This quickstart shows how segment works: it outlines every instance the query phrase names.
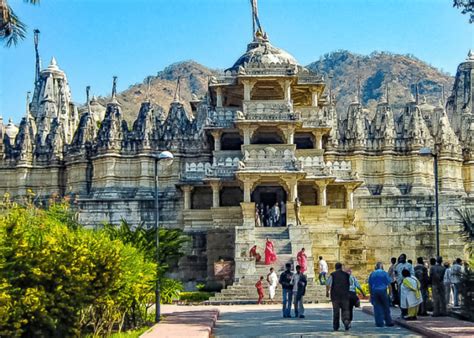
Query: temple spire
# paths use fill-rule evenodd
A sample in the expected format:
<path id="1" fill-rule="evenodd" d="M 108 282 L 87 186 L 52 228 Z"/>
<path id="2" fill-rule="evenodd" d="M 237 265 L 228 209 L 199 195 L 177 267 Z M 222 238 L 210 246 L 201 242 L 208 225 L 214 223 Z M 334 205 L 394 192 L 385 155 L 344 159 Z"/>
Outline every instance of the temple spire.
<path id="1" fill-rule="evenodd" d="M 86 86 L 86 99 L 88 111 L 89 112 L 91 111 L 90 106 L 90 88 L 91 88 L 90 86 Z"/>
<path id="2" fill-rule="evenodd" d="M 252 8 L 252 14 L 253 34 L 253 41 L 264 40 L 262 41 L 267 41 L 267 36 L 262 27 L 259 20 L 258 13 L 258 7 L 257 0 L 250 0 Z"/>
<path id="3" fill-rule="evenodd" d="M 358 59 L 357 64 L 357 101 L 360 105 L 361 103 L 361 89 L 360 72 L 360 62 Z"/>
<path id="4" fill-rule="evenodd" d="M 148 77 L 147 80 L 146 98 L 146 102 L 150 102 L 150 97 L 151 81 L 151 77 Z"/>
<path id="5" fill-rule="evenodd" d="M 40 75 L 41 67 L 41 62 L 39 54 L 39 37 L 40 31 L 37 29 L 35 29 L 34 31 L 34 35 L 35 55 L 36 60 L 35 71 L 35 85 L 38 83 Z"/>
<path id="6" fill-rule="evenodd" d="M 112 91 L 111 103 L 115 104 L 119 104 L 116 97 L 117 89 L 116 90 L 117 82 L 117 76 L 113 76 L 113 80 Z"/>
<path id="7" fill-rule="evenodd" d="M 180 101 L 180 78 L 178 75 L 177 81 L 174 97 L 173 103 L 174 102 L 179 103 Z"/>

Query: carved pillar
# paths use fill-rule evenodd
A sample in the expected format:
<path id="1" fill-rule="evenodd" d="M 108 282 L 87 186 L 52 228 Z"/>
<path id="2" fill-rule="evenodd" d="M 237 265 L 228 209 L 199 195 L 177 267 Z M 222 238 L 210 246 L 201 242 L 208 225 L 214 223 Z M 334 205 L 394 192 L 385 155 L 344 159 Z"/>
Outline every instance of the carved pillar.
<path id="1" fill-rule="evenodd" d="M 243 143 L 244 145 L 248 145 L 251 144 L 251 138 L 253 134 L 257 128 L 256 127 L 252 127 L 248 125 L 244 125 L 243 127 L 242 125 L 243 137 L 244 138 Z"/>
<path id="2" fill-rule="evenodd" d="M 216 106 L 217 108 L 221 108 L 223 105 L 222 93 L 222 89 L 221 87 L 217 87 L 216 90 Z"/>
<path id="3" fill-rule="evenodd" d="M 322 136 L 323 136 L 321 132 L 317 131 L 315 132 L 313 132 L 314 138 L 315 136 L 314 149 L 322 149 Z"/>
<path id="4" fill-rule="evenodd" d="M 312 105 L 313 107 L 317 107 L 318 105 L 318 95 L 317 91 L 313 90 L 312 92 L 311 90 Z"/>
<path id="5" fill-rule="evenodd" d="M 286 130 L 287 145 L 288 144 L 294 144 L 294 138 L 295 130 L 294 126 L 288 126 Z"/>
<path id="6" fill-rule="evenodd" d="M 286 180 L 289 190 L 289 200 L 293 202 L 298 197 L 297 180 L 295 179 L 290 179 Z"/>
<path id="7" fill-rule="evenodd" d="M 244 202 L 248 203 L 251 202 L 251 191 L 253 183 L 253 182 L 249 180 L 245 180 L 244 183 Z"/>
<path id="8" fill-rule="evenodd" d="M 214 150 L 216 151 L 220 151 L 221 149 L 221 139 L 222 131 L 220 130 L 212 130 L 211 133 L 214 139 Z"/>
<path id="9" fill-rule="evenodd" d="M 220 189 L 221 185 L 220 181 L 216 180 L 209 182 L 211 186 L 213 195 L 213 207 L 216 208 L 220 206 Z"/>
<path id="10" fill-rule="evenodd" d="M 254 88 L 252 87 L 256 84 L 252 81 L 248 80 L 244 80 L 242 81 L 244 88 L 244 101 L 250 101 L 251 99 L 251 90 Z"/>
<path id="11" fill-rule="evenodd" d="M 285 101 L 290 102 L 291 100 L 291 81 L 287 80 L 286 79 L 283 83 L 284 95 L 284 99 Z"/>
<path id="12" fill-rule="evenodd" d="M 353 209 L 354 207 L 353 200 L 353 196 L 354 188 L 351 186 L 345 186 L 346 190 L 346 209 Z"/>
<path id="13" fill-rule="evenodd" d="M 317 181 L 315 182 L 318 190 L 318 204 L 322 206 L 327 206 L 327 192 L 326 194 L 327 188 L 327 182 L 325 181 Z"/>
<path id="14" fill-rule="evenodd" d="M 184 210 L 188 210 L 191 209 L 191 193 L 193 189 L 193 187 L 188 185 L 183 185 L 185 186 L 181 186 L 181 188 L 184 193 Z"/>

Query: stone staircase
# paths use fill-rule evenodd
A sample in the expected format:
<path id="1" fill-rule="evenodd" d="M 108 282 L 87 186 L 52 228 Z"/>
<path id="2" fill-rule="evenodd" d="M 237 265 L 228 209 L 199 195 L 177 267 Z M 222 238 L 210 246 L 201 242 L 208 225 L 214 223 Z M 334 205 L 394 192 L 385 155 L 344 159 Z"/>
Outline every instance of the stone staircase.
<path id="1" fill-rule="evenodd" d="M 274 227 L 276 228 L 263 227 L 254 229 L 255 244 L 257 245 L 258 251 L 262 256 L 262 261 L 259 263 L 255 263 L 255 269 L 253 273 L 245 275 L 213 297 L 211 297 L 207 303 L 216 305 L 221 304 L 246 304 L 255 303 L 258 298 L 255 284 L 261 275 L 265 278 L 269 272 L 270 267 L 273 267 L 278 276 L 283 272 L 286 263 L 291 263 L 294 268 L 296 255 L 292 254 L 292 246 L 289 231 L 287 227 Z M 305 303 L 316 303 L 328 301 L 325 295 L 325 287 L 320 285 L 316 285 L 314 278 L 309 277 L 306 294 L 304 299 Z M 271 265 L 264 265 L 264 249 L 267 236 L 273 242 L 278 258 L 277 262 Z M 282 301 L 281 286 L 278 285 L 274 299 L 277 303 Z M 268 287 L 265 287 L 265 302 L 269 301 Z"/>

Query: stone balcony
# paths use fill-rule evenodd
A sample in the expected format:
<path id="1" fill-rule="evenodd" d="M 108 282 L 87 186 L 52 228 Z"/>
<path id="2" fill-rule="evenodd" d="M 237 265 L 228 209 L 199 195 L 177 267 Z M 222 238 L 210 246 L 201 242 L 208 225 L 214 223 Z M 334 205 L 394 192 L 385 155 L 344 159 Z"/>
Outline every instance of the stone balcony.
<path id="1" fill-rule="evenodd" d="M 295 155 L 296 145 L 278 144 L 280 145 L 247 145 L 243 146 L 244 158 L 243 157 L 244 168 L 239 168 L 239 170 L 245 171 L 249 170 L 262 171 L 271 171 L 275 170 L 282 171 L 295 171 L 300 170 L 301 166 Z"/>
<path id="2" fill-rule="evenodd" d="M 243 101 L 243 119 L 248 120 L 254 121 L 271 120 L 277 120 L 292 121 L 299 120 L 299 116 L 293 112 L 292 102 L 290 102 L 283 100 L 253 100 L 249 101 Z"/>
<path id="3" fill-rule="evenodd" d="M 228 157 L 226 158 L 221 158 L 217 161 L 212 164 L 208 162 L 202 162 L 194 163 L 196 162 L 186 163 L 184 171 L 182 175 L 182 180 L 186 181 L 190 181 L 199 182 L 207 178 L 233 178 L 238 167 L 239 157 Z"/>
<path id="4" fill-rule="evenodd" d="M 334 123 L 332 113 L 325 107 L 321 108 L 317 107 L 295 107 L 295 113 L 299 115 L 304 127 L 309 128 L 332 128 Z"/>
<path id="5" fill-rule="evenodd" d="M 226 128 L 232 128 L 237 117 L 237 111 L 241 111 L 241 107 L 216 107 L 214 111 L 210 111 L 209 115 L 210 119 L 209 127 Z"/>

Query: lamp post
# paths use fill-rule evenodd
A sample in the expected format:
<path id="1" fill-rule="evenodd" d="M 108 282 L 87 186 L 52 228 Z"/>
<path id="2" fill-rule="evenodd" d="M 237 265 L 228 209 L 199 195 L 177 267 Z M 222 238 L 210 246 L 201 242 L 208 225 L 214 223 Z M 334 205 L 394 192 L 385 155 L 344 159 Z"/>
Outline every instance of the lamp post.
<path id="1" fill-rule="evenodd" d="M 155 321 L 157 324 L 160 320 L 161 309 L 160 308 L 160 282 L 158 277 L 159 269 L 159 212 L 158 184 L 158 164 L 160 161 L 163 166 L 169 166 L 172 164 L 174 157 L 172 153 L 168 151 L 162 151 L 155 159 L 155 176 L 154 184 L 155 206 L 155 223 L 156 245 L 156 249 L 157 275 L 155 289 Z"/>
<path id="2" fill-rule="evenodd" d="M 436 247 L 436 257 L 440 256 L 440 252 L 439 229 L 439 209 L 438 186 L 438 157 L 436 151 L 434 153 L 431 148 L 421 148 L 419 152 L 420 156 L 432 156 L 434 160 L 433 164 L 434 168 L 435 193 L 435 225 Z"/>

